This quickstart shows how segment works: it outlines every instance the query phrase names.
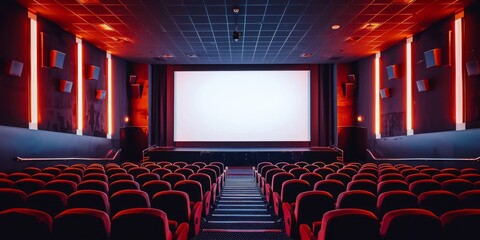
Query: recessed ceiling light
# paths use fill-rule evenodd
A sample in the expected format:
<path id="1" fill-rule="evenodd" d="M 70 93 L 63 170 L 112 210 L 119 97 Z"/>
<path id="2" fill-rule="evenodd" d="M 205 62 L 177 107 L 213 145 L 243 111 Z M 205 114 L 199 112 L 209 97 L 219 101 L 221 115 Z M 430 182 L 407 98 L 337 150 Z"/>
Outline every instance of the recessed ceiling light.
<path id="1" fill-rule="evenodd" d="M 308 58 L 313 56 L 313 54 L 311 53 L 304 53 L 299 56 L 303 58 Z"/>
<path id="2" fill-rule="evenodd" d="M 372 30 L 373 30 L 380 26 L 380 23 L 370 22 L 372 23 L 366 23 L 363 27 L 363 29 Z"/>
<path id="3" fill-rule="evenodd" d="M 113 31 L 114 29 L 112 27 L 105 23 L 101 24 L 98 25 L 103 29 L 107 31 Z"/>
<path id="4" fill-rule="evenodd" d="M 162 54 L 162 57 L 165 58 L 173 58 L 174 56 L 170 54 Z"/>
<path id="5" fill-rule="evenodd" d="M 76 0 L 81 4 L 99 4 L 100 2 L 100 0 Z"/>
<path id="6" fill-rule="evenodd" d="M 336 30 L 340 28 L 340 25 L 336 24 L 334 26 L 333 24 L 331 28 L 334 30 Z"/>
<path id="7" fill-rule="evenodd" d="M 199 57 L 195 54 L 187 54 L 187 57 L 192 58 L 196 58 Z"/>
<path id="8" fill-rule="evenodd" d="M 345 38 L 345 42 L 355 42 L 359 40 L 360 40 L 361 37 L 357 36 L 351 36 L 353 37 L 348 37 L 346 40 Z"/>

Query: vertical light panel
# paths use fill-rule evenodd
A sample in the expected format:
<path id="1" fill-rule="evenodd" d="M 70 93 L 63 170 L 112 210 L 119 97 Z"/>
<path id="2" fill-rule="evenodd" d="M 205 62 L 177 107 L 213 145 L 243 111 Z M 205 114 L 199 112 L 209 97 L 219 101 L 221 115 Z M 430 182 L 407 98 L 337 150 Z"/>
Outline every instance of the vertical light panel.
<path id="1" fill-rule="evenodd" d="M 413 37 L 409 37 L 406 41 L 406 125 L 407 135 L 413 135 L 414 133 L 412 125 L 412 47 Z"/>
<path id="2" fill-rule="evenodd" d="M 77 129 L 76 134 L 79 135 L 83 135 L 83 50 L 82 39 L 81 39 L 77 37 L 76 39 L 77 49 Z"/>
<path id="3" fill-rule="evenodd" d="M 380 58 L 381 54 L 377 53 L 375 56 L 375 70 L 374 68 L 375 74 L 374 78 L 375 84 L 375 91 L 374 89 L 375 95 L 375 135 L 376 139 L 377 139 L 381 138 L 380 129 L 380 93 L 379 95 L 380 89 Z"/>
<path id="4" fill-rule="evenodd" d="M 29 129 L 36 130 L 38 129 L 38 58 L 37 54 L 38 54 L 37 24 L 36 15 L 28 11 L 28 16 L 30 20 L 30 80 L 30 110 Z"/>
<path id="5" fill-rule="evenodd" d="M 106 55 L 107 59 L 107 85 L 108 83 L 107 92 L 107 102 L 108 100 L 107 107 L 108 117 L 107 138 L 110 139 L 112 138 L 113 129 L 112 110 L 113 112 L 112 105 L 112 62 L 111 55 L 108 51 Z"/>
<path id="6" fill-rule="evenodd" d="M 462 55 L 463 47 L 462 48 L 463 34 L 462 27 L 463 11 L 455 16 L 455 50 L 455 110 L 456 114 L 455 116 L 456 126 L 456 130 L 465 130 L 466 126 L 465 125 L 463 109 L 463 53 Z"/>

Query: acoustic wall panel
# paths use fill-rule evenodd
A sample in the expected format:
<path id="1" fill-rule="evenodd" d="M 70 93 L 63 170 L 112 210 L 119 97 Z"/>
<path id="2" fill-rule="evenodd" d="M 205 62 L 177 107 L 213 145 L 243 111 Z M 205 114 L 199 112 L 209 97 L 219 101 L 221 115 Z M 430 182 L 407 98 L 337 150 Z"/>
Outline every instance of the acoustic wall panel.
<path id="1" fill-rule="evenodd" d="M 22 73 L 23 67 L 23 63 L 18 61 L 12 60 L 7 64 L 6 73 L 11 76 L 20 77 Z"/>
<path id="2" fill-rule="evenodd" d="M 61 80 L 60 83 L 60 91 L 63 92 L 70 93 L 72 89 L 73 83 L 73 82 L 65 80 Z"/>
<path id="3" fill-rule="evenodd" d="M 55 68 L 63 69 L 63 68 L 65 57 L 66 54 L 57 50 L 51 50 L 50 53 L 50 67 Z"/>
<path id="4" fill-rule="evenodd" d="M 425 61 L 426 63 L 426 67 L 429 68 L 437 66 L 441 66 L 441 50 L 440 48 L 437 48 L 424 52 Z"/>

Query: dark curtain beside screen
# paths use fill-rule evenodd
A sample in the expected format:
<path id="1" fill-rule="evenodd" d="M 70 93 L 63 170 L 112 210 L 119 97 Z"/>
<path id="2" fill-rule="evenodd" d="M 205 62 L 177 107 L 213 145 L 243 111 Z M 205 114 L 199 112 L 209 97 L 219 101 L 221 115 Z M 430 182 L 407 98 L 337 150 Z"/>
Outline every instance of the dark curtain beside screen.
<path id="1" fill-rule="evenodd" d="M 337 104 L 334 100 L 334 96 L 336 93 L 336 89 L 334 83 L 334 64 L 323 64 L 319 66 L 319 75 L 318 73 L 319 81 L 319 112 L 319 146 L 329 146 L 334 144 L 337 126 L 334 120 L 335 109 Z"/>
<path id="2" fill-rule="evenodd" d="M 151 70 L 151 77 L 149 80 L 149 97 L 150 95 L 149 102 L 149 145 L 156 145 L 160 147 L 163 147 L 167 145 L 166 133 L 167 129 L 167 65 L 152 65 Z"/>

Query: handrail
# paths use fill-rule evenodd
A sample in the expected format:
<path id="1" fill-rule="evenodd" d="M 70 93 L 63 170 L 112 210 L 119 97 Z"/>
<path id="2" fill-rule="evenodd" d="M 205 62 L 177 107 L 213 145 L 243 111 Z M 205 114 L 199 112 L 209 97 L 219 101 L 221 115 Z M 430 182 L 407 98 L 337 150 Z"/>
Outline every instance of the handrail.
<path id="1" fill-rule="evenodd" d="M 26 158 L 18 157 L 17 155 L 16 160 L 19 161 L 70 161 L 74 160 L 83 161 L 114 161 L 119 155 L 122 149 L 118 149 L 115 153 L 113 157 L 109 158 L 77 158 L 73 157 L 63 158 Z"/>
<path id="2" fill-rule="evenodd" d="M 152 145 L 148 147 L 147 148 L 142 150 L 142 159 L 145 159 L 146 157 L 146 155 L 149 151 L 150 153 L 150 150 L 157 148 L 157 145 Z"/>
<path id="3" fill-rule="evenodd" d="M 338 152 L 336 153 L 340 153 L 340 158 L 341 156 L 342 161 L 344 161 L 344 150 L 340 148 L 336 147 L 338 146 L 331 145 L 330 147 L 334 149 L 336 151 Z"/>
<path id="4" fill-rule="evenodd" d="M 424 161 L 430 161 L 434 160 L 439 161 L 480 161 L 480 157 L 472 158 L 379 158 L 375 157 L 373 153 L 368 149 L 366 149 L 367 152 L 373 160 L 378 161 L 409 161 L 413 160 Z"/>

